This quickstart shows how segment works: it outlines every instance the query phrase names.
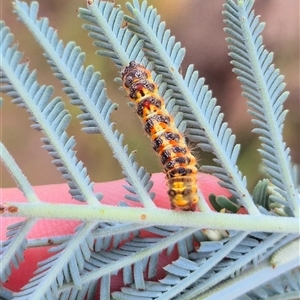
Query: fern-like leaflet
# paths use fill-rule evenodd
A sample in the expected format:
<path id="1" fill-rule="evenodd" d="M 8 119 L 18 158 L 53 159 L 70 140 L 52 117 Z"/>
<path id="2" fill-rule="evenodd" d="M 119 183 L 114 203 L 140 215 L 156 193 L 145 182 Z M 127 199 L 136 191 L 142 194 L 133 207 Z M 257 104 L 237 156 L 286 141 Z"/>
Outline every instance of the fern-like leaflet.
<path id="1" fill-rule="evenodd" d="M 258 210 L 253 204 L 252 198 L 246 187 L 246 177 L 242 175 L 236 164 L 240 148 L 240 145 L 235 145 L 235 136 L 232 132 L 227 123 L 223 121 L 224 114 L 220 112 L 220 107 L 216 105 L 216 99 L 212 97 L 212 93 L 204 83 L 204 78 L 199 78 L 198 74 L 193 65 L 189 65 L 184 76 L 180 72 L 179 67 L 185 53 L 179 42 L 175 43 L 175 37 L 170 35 L 170 30 L 165 30 L 165 23 L 160 21 L 160 17 L 152 6 L 148 6 L 146 0 L 140 4 L 138 0 L 134 0 L 133 5 L 128 2 L 127 7 L 134 17 L 125 16 L 129 29 L 136 33 L 139 37 L 145 41 L 145 53 L 150 59 L 154 61 L 159 71 L 163 75 L 169 89 L 172 89 L 176 104 L 174 111 L 170 110 L 171 115 L 176 115 L 179 106 L 186 122 L 186 131 L 187 135 L 191 141 L 196 143 L 202 150 L 212 152 L 216 157 L 214 160 L 217 166 L 201 166 L 202 171 L 211 173 L 218 177 L 222 182 L 222 186 L 228 188 L 232 193 L 247 209 L 249 213 L 257 214 Z"/>
<path id="2" fill-rule="evenodd" d="M 283 109 L 283 104 L 288 96 L 288 92 L 283 92 L 285 85 L 283 82 L 283 76 L 279 74 L 279 70 L 274 68 L 272 62 L 274 54 L 269 52 L 263 47 L 261 33 L 264 27 L 264 23 L 259 23 L 258 16 L 255 17 L 252 9 L 253 1 L 248 1 L 242 6 L 237 4 L 233 1 L 227 1 L 225 6 L 227 10 L 224 13 L 227 26 L 226 32 L 231 36 L 227 39 L 229 43 L 230 55 L 233 59 L 231 63 L 234 65 L 233 71 L 237 74 L 244 90 L 243 95 L 248 98 L 248 104 L 250 107 L 250 113 L 254 116 L 253 123 L 257 125 L 253 132 L 257 133 L 262 143 L 262 149 L 259 150 L 262 156 L 265 169 L 278 191 L 286 201 L 286 205 L 285 210 L 288 215 L 298 215 L 298 211 L 299 199 L 290 171 L 290 163 L 289 148 L 286 148 L 282 138 L 283 123 L 287 111 Z M 276 196 L 272 197 L 276 202 Z"/>
<path id="3" fill-rule="evenodd" d="M 282 137 L 283 122 L 286 116 L 287 110 L 283 110 L 283 104 L 288 96 L 288 92 L 283 92 L 285 85 L 283 82 L 283 77 L 272 63 L 273 58 L 273 54 L 266 50 L 263 45 L 261 33 L 264 27 L 264 23 L 259 23 L 259 17 L 254 15 L 254 11 L 252 9 L 253 1 L 246 1 L 244 5 L 236 4 L 234 1 L 228 0 L 225 6 L 226 10 L 224 13 L 227 26 L 226 31 L 230 36 L 227 40 L 229 42 L 230 56 L 234 59 L 230 62 L 235 66 L 233 70 L 237 75 L 242 84 L 243 94 L 248 99 L 249 111 L 254 117 L 253 122 L 257 127 L 252 131 L 258 134 L 262 144 L 262 149 L 258 149 L 262 156 L 265 170 L 269 175 L 272 182 L 281 196 L 272 195 L 273 201 L 281 203 L 285 200 L 285 211 L 287 215 L 294 215 L 299 216 L 299 195 L 296 189 L 290 168 L 290 150 L 286 147 Z"/>

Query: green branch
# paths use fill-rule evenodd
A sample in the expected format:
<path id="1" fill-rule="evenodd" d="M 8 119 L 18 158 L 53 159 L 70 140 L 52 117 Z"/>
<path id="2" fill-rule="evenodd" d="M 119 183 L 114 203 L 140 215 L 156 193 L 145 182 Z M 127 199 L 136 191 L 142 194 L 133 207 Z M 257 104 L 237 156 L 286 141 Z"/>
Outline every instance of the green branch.
<path id="1" fill-rule="evenodd" d="M 5 211 L 2 216 L 9 217 L 34 217 L 52 219 L 87 220 L 85 221 L 97 220 L 104 222 L 126 222 L 149 225 L 156 225 L 192 227 L 219 229 L 266 232 L 293 233 L 299 233 L 299 224 L 300 220 L 298 218 L 280 217 L 261 215 L 252 216 L 248 215 L 237 215 L 217 213 L 213 212 L 209 213 L 197 212 L 176 212 L 157 208 L 153 209 L 137 208 L 130 208 L 110 206 L 91 206 L 63 204 L 51 204 L 5 203 Z"/>

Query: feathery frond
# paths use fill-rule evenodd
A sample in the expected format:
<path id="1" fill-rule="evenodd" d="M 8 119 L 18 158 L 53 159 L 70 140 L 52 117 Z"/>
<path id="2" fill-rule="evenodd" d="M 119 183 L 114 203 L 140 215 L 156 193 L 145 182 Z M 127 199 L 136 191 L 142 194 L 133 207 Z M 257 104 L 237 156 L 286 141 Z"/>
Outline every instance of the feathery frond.
<path id="1" fill-rule="evenodd" d="M 46 136 L 43 140 L 45 148 L 54 159 L 53 162 L 69 183 L 73 196 L 82 200 L 87 198 L 95 203 L 99 203 L 97 197 L 92 191 L 93 184 L 90 181 L 82 162 L 78 161 L 73 150 L 75 143 L 74 137 L 69 138 L 65 130 L 70 120 L 70 116 L 64 108 L 64 104 L 58 97 L 51 100 L 53 89 L 51 86 L 40 86 L 36 80 L 36 71 L 30 72 L 26 63 L 21 63 L 22 54 L 18 51 L 16 46 L 11 47 L 13 40 L 13 36 L 2 21 L 0 25 L 2 44 L 1 51 L 2 71 L 5 75 L 7 79 L 5 86 L 1 86 L 1 90 L 13 98 L 14 103 L 24 108 L 32 115 L 31 120 L 35 123 L 31 126 L 38 130 L 42 130 Z M 84 190 L 84 197 L 82 194 Z"/>
<path id="2" fill-rule="evenodd" d="M 283 77 L 272 63 L 274 54 L 264 49 L 261 33 L 264 27 L 264 23 L 259 23 L 259 17 L 254 15 L 252 8 L 254 1 L 248 1 L 237 3 L 231 0 L 228 0 L 225 6 L 225 22 L 228 27 L 224 30 L 231 36 L 226 40 L 229 42 L 230 56 L 234 59 L 230 62 L 235 66 L 233 70 L 237 75 L 242 84 L 243 94 L 248 99 L 249 111 L 254 117 L 252 121 L 257 127 L 252 131 L 258 134 L 262 144 L 262 149 L 259 149 L 263 159 L 264 167 L 272 182 L 276 187 L 278 192 L 284 197 L 286 204 L 294 215 L 298 216 L 299 212 L 299 196 L 294 185 L 290 170 L 291 166 L 290 159 L 289 150 L 283 141 L 282 133 L 283 125 L 287 110 L 283 110 L 283 104 L 288 96 L 288 92 L 283 92 L 285 85 L 283 82 Z"/>
<path id="3" fill-rule="evenodd" d="M 237 234 L 233 233 L 231 237 L 218 242 L 201 242 L 201 247 L 196 251 L 192 251 L 187 258 L 181 257 L 164 268 L 167 272 L 166 277 L 160 280 L 160 284 L 157 283 L 153 286 L 152 282 L 146 282 L 143 290 L 133 284 L 130 288 L 124 288 L 119 292 L 112 293 L 118 299 L 125 299 L 131 295 L 139 296 L 141 300 L 148 297 L 153 297 L 153 299 L 172 299 L 177 296 L 186 299 L 192 299 L 196 296 L 206 291 L 219 282 L 231 277 L 235 277 L 247 269 L 254 268 L 264 259 L 266 254 L 268 257 L 271 253 L 267 251 L 272 244 L 282 241 L 283 235 L 273 235 L 255 234 L 247 236 L 247 233 L 241 233 Z M 265 252 L 265 255 L 260 254 Z"/>
<path id="4" fill-rule="evenodd" d="M 90 258 L 91 252 L 93 245 L 93 239 L 90 231 L 95 227 L 95 221 L 91 222 L 88 222 L 80 227 L 70 240 L 50 250 L 59 252 L 45 261 L 40 262 L 39 267 L 35 272 L 36 276 L 32 278 L 28 284 L 23 287 L 21 292 L 16 293 L 15 299 L 53 299 L 57 296 L 58 289 L 62 284 L 71 282 L 75 285 L 77 289 L 81 289 L 82 285 L 80 278 L 80 273 L 82 272 L 84 265 L 84 261 Z"/>
<path id="5" fill-rule="evenodd" d="M 155 276 L 158 256 L 170 243 L 174 244 L 180 240 L 191 235 L 191 234 L 198 229 L 189 228 L 187 229 L 181 229 L 174 232 L 170 232 L 168 236 L 160 238 L 145 238 L 137 237 L 133 239 L 116 249 L 101 250 L 94 253 L 89 261 L 85 264 L 85 271 L 81 277 L 82 282 L 91 282 L 103 276 L 110 276 L 116 274 L 119 270 L 123 269 L 123 278 L 124 284 L 131 284 L 132 282 L 139 283 L 139 288 L 143 288 L 144 284 L 143 272 L 148 268 L 148 276 L 151 277 Z M 66 287 L 62 287 L 62 289 L 68 288 L 67 285 Z M 110 286 L 106 286 L 107 289 L 110 289 Z"/>
<path id="6" fill-rule="evenodd" d="M 0 253 L 1 262 L 0 277 L 2 281 L 6 281 L 11 273 L 11 268 L 13 264 L 15 268 L 18 268 L 20 263 L 24 258 L 24 251 L 27 247 L 27 241 L 26 236 L 30 231 L 36 222 L 36 218 L 29 218 L 25 221 L 21 222 L 8 226 L 6 235 L 8 239 L 2 243 Z M 19 186 L 23 193 L 27 198 L 29 202 L 38 203 L 39 199 L 35 193 L 24 175 L 4 145 L 0 141 L 0 158 L 3 163 L 10 172 Z M 2 76 L 5 73 L 1 72 Z M 1 75 L 1 79 L 3 78 Z"/>
<path id="7" fill-rule="evenodd" d="M 31 219 L 25 221 L 11 225 L 11 226 L 7 227 L 7 232 L 6 234 L 8 239 L 2 243 L 1 248 L 0 254 L 1 262 L 1 266 L 0 275 L 1 281 L 5 282 L 11 274 L 11 270 L 12 264 L 15 268 L 19 267 L 20 262 L 24 260 L 24 255 L 23 253 L 27 246 L 27 241 L 25 237 L 32 227 L 36 220 L 29 220 Z"/>
<path id="8" fill-rule="evenodd" d="M 73 138 L 69 139 L 64 131 L 68 123 L 69 117 L 67 113 L 63 108 L 62 102 L 57 98 L 51 101 L 50 98 L 52 91 L 52 87 L 39 87 L 35 80 L 35 73 L 30 74 L 27 65 L 20 63 L 21 53 L 14 48 L 9 47 L 12 41 L 12 36 L 2 22 L 1 35 L 4 39 L 2 50 L 3 66 L 2 65 L 3 74 L 12 74 L 16 77 L 11 76 L 6 80 L 7 84 L 0 88 L 15 98 L 14 102 L 24 107 L 30 112 L 34 111 L 34 116 L 32 119 L 37 123 L 32 126 L 36 129 L 41 130 L 47 134 L 48 138 L 43 138 L 46 148 L 54 159 L 54 163 L 65 176 L 66 179 L 70 180 L 71 192 L 74 196 L 80 195 L 80 190 L 73 182 L 77 179 L 79 186 L 89 193 L 88 202 L 93 203 L 92 198 L 96 199 L 94 203 L 98 204 L 98 200 L 91 193 L 89 180 L 86 176 L 86 171 L 81 162 L 77 162 L 72 149 L 76 143 Z M 49 293 L 49 285 L 45 284 L 51 282 L 48 276 L 44 277 L 38 276 L 38 278 L 25 287 L 25 294 L 28 294 L 28 290 L 33 291 L 32 286 L 38 286 L 39 295 L 43 295 Z M 17 253 L 14 250 L 10 255 L 19 255 L 22 248 L 20 242 L 23 240 L 15 239 L 14 242 L 10 241 L 9 249 L 13 250 L 12 246 L 18 244 L 19 249 Z M 29 227 L 25 226 L 21 233 L 24 237 L 24 229 L 27 232 L 32 225 L 32 221 L 28 222 Z M 54 287 L 56 282 L 55 272 L 53 272 L 52 276 Z M 10 69 L 18 65 L 17 73 Z M 16 89 L 8 83 L 15 82 Z M 74 241 L 71 240 L 69 247 L 73 247 Z M 20 88 L 23 82 L 26 90 Z M 73 252 L 68 251 L 68 255 L 73 256 Z M 62 266 L 60 261 L 54 266 Z M 61 273 L 61 268 L 57 268 L 57 273 Z M 91 229 L 89 228 L 86 233 L 90 234 Z M 71 261 L 65 257 L 65 262 Z M 74 170 L 71 174 L 67 170 Z M 4 272 L 9 273 L 6 267 Z M 9 60 L 12 56 L 15 60 Z M 80 262 L 76 261 L 75 266 Z M 76 286 L 80 285 L 78 281 Z M 5 259 L 4 263 L 8 260 Z"/>
<path id="9" fill-rule="evenodd" d="M 38 10 L 38 3 L 33 3 L 29 6 L 25 3 L 17 1 L 15 8 L 21 19 L 33 33 L 38 32 L 38 41 L 45 51 L 47 59 L 53 70 L 55 75 L 65 86 L 64 90 L 71 99 L 71 104 L 78 106 L 84 113 L 78 116 L 82 120 L 83 130 L 88 133 L 101 133 L 108 143 L 123 169 L 128 181 L 132 187 L 127 189 L 132 193 L 126 197 L 138 202 L 142 201 L 145 207 L 154 205 L 151 199 L 155 195 L 149 193 L 153 183 L 149 181 L 150 176 L 143 167 L 138 167 L 133 154 L 127 155 L 127 146 L 123 146 L 123 135 L 116 130 L 113 130 L 113 124 L 110 120 L 110 114 L 118 107 L 108 99 L 106 92 L 105 83 L 101 80 L 99 72 L 94 72 L 93 66 L 88 66 L 85 70 L 83 65 L 85 54 L 80 52 L 80 48 L 71 42 L 64 47 L 55 30 L 47 24 L 49 23 L 47 18 L 36 19 Z M 113 3 L 106 2 L 108 7 Z M 71 187 L 77 192 L 76 186 Z M 101 8 L 105 2 L 101 2 Z M 142 180 L 146 177 L 148 180 Z"/>
<path id="10" fill-rule="evenodd" d="M 112 59 L 119 68 L 128 64 L 130 60 L 144 61 L 145 57 L 143 50 L 142 52 L 143 45 L 143 41 L 134 36 L 130 31 L 122 27 L 123 17 L 124 14 L 119 7 L 114 7 L 114 3 L 107 1 L 102 1 L 96 0 L 90 5 L 88 5 L 88 9 L 80 8 L 79 11 L 79 17 L 92 24 L 84 24 L 84 28 L 89 31 L 89 36 L 96 40 L 94 43 L 95 46 L 105 50 L 97 50 L 97 55 L 107 56 Z"/>
<path id="11" fill-rule="evenodd" d="M 79 8 L 79 17 L 85 21 L 87 21 L 91 24 L 84 24 L 83 28 L 89 31 L 89 36 L 95 39 L 94 45 L 102 49 L 95 52 L 99 55 L 108 57 L 120 68 L 126 65 L 132 60 L 143 63 L 144 66 L 152 70 L 154 65 L 148 61 L 143 50 L 144 46 L 144 41 L 131 32 L 130 30 L 122 25 L 124 14 L 119 7 L 114 7 L 114 3 L 97 0 L 94 0 L 92 4 L 88 5 L 88 9 Z M 162 96 L 168 100 L 170 97 L 170 89 L 163 88 L 158 90 Z M 156 82 L 162 81 L 161 75 L 158 76 L 153 70 L 152 73 L 153 77 Z M 116 81 L 120 82 L 120 78 L 116 78 Z"/>
<path id="12" fill-rule="evenodd" d="M 145 52 L 149 59 L 154 61 L 158 71 L 164 76 L 164 80 L 167 84 L 169 89 L 173 89 L 173 95 L 177 105 L 171 113 L 175 115 L 179 106 L 186 123 L 186 128 L 187 134 L 190 140 L 197 143 L 204 151 L 212 152 L 217 157 L 213 160 L 217 163 L 218 167 L 208 166 L 202 166 L 201 170 L 211 173 L 218 177 L 222 182 L 222 186 L 228 188 L 241 202 L 247 209 L 249 213 L 257 214 L 258 212 L 252 201 L 251 196 L 247 190 L 246 185 L 246 179 L 239 170 L 236 164 L 238 153 L 239 155 L 240 145 L 235 145 L 235 137 L 225 121 L 223 123 L 223 113 L 220 112 L 220 107 L 216 105 L 216 99 L 212 98 L 212 94 L 204 83 L 204 79 L 199 77 L 197 72 L 191 64 L 183 77 L 180 71 L 180 65 L 186 52 L 179 42 L 175 43 L 175 37 L 170 35 L 170 30 L 165 30 L 165 23 L 160 21 L 160 17 L 152 6 L 148 7 L 146 1 L 143 1 L 141 5 L 135 0 L 132 5 L 127 2 L 127 7 L 134 17 L 125 16 L 125 20 L 129 23 L 129 29 L 136 33 L 139 37 L 145 41 Z"/>
<path id="13" fill-rule="evenodd" d="M 244 295 L 235 299 L 240 300 L 245 299 L 246 296 L 250 299 L 254 299 L 259 297 L 261 299 L 273 298 L 278 297 L 278 299 L 296 299 L 299 297 L 300 281 L 300 272 L 297 268 L 280 275 L 278 278 L 270 280 L 258 287 L 256 287 Z M 257 274 L 253 276 L 257 276 Z"/>

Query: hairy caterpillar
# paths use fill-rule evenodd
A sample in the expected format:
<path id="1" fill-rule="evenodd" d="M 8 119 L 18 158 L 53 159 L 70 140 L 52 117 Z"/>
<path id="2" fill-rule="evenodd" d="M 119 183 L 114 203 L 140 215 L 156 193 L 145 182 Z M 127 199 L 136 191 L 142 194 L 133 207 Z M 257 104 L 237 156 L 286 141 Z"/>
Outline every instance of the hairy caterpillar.
<path id="1" fill-rule="evenodd" d="M 121 73 L 124 88 L 130 98 L 135 104 L 136 111 L 143 124 L 145 131 L 151 140 L 154 149 L 157 153 L 163 166 L 169 188 L 168 193 L 172 209 L 178 208 L 187 211 L 195 211 L 198 200 L 197 188 L 197 176 L 196 159 L 192 154 L 186 144 L 185 139 L 175 126 L 174 119 L 165 108 L 164 100 L 158 95 L 158 87 L 153 80 L 150 71 L 143 66 L 131 60 L 128 66 L 124 67 Z"/>

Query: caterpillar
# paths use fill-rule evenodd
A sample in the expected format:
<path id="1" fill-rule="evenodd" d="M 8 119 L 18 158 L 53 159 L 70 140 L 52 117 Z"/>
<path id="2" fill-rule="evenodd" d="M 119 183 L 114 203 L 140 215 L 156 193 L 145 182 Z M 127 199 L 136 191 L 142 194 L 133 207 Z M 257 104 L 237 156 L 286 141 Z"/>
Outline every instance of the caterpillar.
<path id="1" fill-rule="evenodd" d="M 143 66 L 132 60 L 128 66 L 124 67 L 121 72 L 123 86 L 129 97 L 134 104 L 137 113 L 144 126 L 144 130 L 151 140 L 153 148 L 160 158 L 167 181 L 168 188 L 168 193 L 172 209 L 178 209 L 186 211 L 194 211 L 198 202 L 198 196 L 196 159 L 192 154 L 187 145 L 184 137 L 176 127 L 173 118 L 166 109 L 163 98 L 158 95 L 158 87 L 153 80 L 150 71 Z"/>

